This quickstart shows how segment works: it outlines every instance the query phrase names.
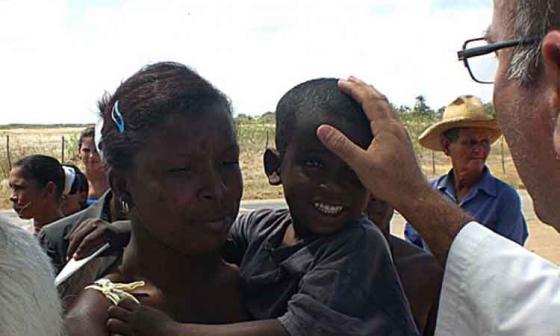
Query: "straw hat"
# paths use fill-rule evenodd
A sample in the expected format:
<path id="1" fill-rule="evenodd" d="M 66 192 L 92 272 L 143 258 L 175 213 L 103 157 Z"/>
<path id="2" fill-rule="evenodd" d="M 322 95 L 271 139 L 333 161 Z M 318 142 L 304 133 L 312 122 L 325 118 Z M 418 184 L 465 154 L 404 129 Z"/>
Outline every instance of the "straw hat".
<path id="1" fill-rule="evenodd" d="M 502 135 L 498 128 L 496 120 L 487 114 L 483 105 L 479 98 L 469 95 L 466 96 L 460 96 L 454 101 L 448 105 L 443 114 L 443 120 L 431 126 L 422 133 L 419 138 L 419 143 L 424 147 L 437 151 L 443 151 L 440 138 L 443 133 L 454 128 L 482 128 L 492 130 L 491 143 L 493 143 Z"/>

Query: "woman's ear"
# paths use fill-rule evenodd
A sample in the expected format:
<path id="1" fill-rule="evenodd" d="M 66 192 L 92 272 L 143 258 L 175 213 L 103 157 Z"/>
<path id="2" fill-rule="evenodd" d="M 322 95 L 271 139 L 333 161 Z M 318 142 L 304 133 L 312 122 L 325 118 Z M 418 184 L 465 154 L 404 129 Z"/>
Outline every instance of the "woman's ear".
<path id="1" fill-rule="evenodd" d="M 54 199 L 58 198 L 57 193 L 57 188 L 56 184 L 52 181 L 48 181 L 44 188 L 44 192 L 45 191 L 47 197 L 51 197 Z M 60 202 L 62 199 L 62 194 L 60 194 Z"/>
<path id="2" fill-rule="evenodd" d="M 108 173 L 109 183 L 114 196 L 118 201 L 125 202 L 131 209 L 133 205 L 133 199 L 128 187 L 128 181 L 126 177 L 121 173 L 111 168 Z"/>
<path id="3" fill-rule="evenodd" d="M 280 171 L 281 161 L 280 156 L 277 150 L 269 148 L 267 148 L 263 156 L 263 163 L 265 171 L 269 181 L 269 184 L 274 185 L 281 185 L 281 178 Z"/>

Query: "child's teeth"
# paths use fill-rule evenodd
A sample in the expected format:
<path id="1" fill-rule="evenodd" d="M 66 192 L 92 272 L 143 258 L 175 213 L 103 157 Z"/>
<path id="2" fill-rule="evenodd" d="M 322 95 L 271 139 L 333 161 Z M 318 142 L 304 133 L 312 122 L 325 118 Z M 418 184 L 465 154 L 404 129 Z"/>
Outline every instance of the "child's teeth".
<path id="1" fill-rule="evenodd" d="M 325 204 L 326 203 L 315 202 L 314 204 L 317 209 L 321 212 L 330 215 L 336 215 L 340 213 L 342 211 L 343 207 L 341 206 L 337 206 Z"/>

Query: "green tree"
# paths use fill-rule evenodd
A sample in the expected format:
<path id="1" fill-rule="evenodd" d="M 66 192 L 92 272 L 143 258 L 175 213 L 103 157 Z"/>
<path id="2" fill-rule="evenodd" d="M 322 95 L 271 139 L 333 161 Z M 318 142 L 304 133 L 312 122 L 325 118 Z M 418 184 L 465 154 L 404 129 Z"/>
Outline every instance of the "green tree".
<path id="1" fill-rule="evenodd" d="M 422 95 L 420 95 L 415 98 L 415 103 L 414 107 L 413 112 L 417 112 L 423 114 L 429 113 L 432 112 L 431 108 L 427 105 L 426 100 L 426 98 Z"/>

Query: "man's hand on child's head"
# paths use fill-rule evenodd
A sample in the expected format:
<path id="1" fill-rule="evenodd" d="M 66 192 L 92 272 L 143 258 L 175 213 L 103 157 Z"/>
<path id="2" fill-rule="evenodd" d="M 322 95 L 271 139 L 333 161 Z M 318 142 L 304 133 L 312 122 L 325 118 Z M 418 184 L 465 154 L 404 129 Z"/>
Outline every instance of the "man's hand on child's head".
<path id="1" fill-rule="evenodd" d="M 392 206 L 398 210 L 409 202 L 407 198 L 414 197 L 417 191 L 421 191 L 429 187 L 418 165 L 409 136 L 396 113 L 391 107 L 386 97 L 373 87 L 354 77 L 351 77 L 347 80 L 339 80 L 339 89 L 354 98 L 362 107 L 369 120 L 374 138 L 369 147 L 365 150 L 356 145 L 334 127 L 327 125 L 321 125 L 317 130 L 317 135 L 326 147 L 350 165 L 366 188 L 378 199 L 386 201 Z"/>
<path id="2" fill-rule="evenodd" d="M 153 308 L 138 304 L 130 300 L 124 300 L 117 306 L 112 306 L 108 308 L 108 312 L 109 318 L 107 322 L 107 327 L 112 335 L 134 336 L 173 335 L 179 335 L 176 329 L 177 323 L 164 313 Z"/>

